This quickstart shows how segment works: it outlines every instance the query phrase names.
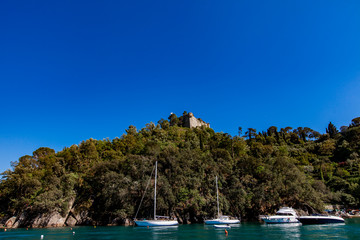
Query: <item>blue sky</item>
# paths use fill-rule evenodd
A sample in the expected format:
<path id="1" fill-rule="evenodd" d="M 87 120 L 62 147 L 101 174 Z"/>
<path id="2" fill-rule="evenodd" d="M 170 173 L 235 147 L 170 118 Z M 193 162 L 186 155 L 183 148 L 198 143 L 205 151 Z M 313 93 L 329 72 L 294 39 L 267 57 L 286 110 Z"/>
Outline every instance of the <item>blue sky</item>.
<path id="1" fill-rule="evenodd" d="M 349 124 L 352 119 L 360 116 L 360 1 L 239 1 L 23 1 L 3 0 L 0 9 L 0 77 L 1 85 L 0 104 L 1 108 L 0 129 L 0 172 L 10 168 L 10 163 L 44 145 L 57 151 L 90 138 L 100 139 L 120 137 L 130 124 L 142 129 L 146 123 L 168 117 L 171 112 L 181 115 L 184 110 L 190 112 L 210 123 L 215 130 L 236 134 L 238 126 L 256 128 L 259 132 L 273 125 L 280 127 L 306 126 L 323 133 L 330 120 L 338 127 Z"/>

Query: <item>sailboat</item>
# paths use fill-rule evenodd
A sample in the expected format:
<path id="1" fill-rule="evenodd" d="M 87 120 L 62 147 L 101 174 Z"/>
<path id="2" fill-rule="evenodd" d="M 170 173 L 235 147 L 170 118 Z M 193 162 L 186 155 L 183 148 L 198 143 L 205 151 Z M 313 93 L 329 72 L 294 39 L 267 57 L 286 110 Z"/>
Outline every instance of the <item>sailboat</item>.
<path id="1" fill-rule="evenodd" d="M 205 224 L 211 225 L 228 224 L 239 224 L 240 222 L 240 220 L 236 219 L 232 219 L 228 216 L 220 215 L 219 204 L 219 200 L 218 183 L 218 179 L 216 175 L 216 182 L 217 200 L 217 218 L 208 220 L 205 220 Z"/>
<path id="2" fill-rule="evenodd" d="M 154 186 L 155 184 L 154 191 L 154 219 L 152 220 L 145 220 L 147 219 L 141 220 L 136 220 L 136 216 L 135 219 L 135 224 L 138 226 L 146 227 L 155 226 L 174 226 L 179 224 L 177 220 L 172 220 L 168 217 L 164 216 L 157 216 L 156 213 L 156 195 L 157 175 L 157 162 L 156 160 L 155 167 L 155 181 Z M 139 207 L 140 209 L 141 204 L 141 202 Z M 158 219 L 158 217 L 160 218 L 162 219 Z"/>

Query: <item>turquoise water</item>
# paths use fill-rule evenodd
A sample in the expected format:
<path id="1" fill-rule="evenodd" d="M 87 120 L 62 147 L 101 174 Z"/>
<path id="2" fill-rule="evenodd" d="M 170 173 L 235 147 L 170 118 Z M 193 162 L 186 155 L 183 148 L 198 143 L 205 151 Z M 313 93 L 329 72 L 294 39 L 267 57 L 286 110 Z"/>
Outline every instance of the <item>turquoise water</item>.
<path id="1" fill-rule="evenodd" d="M 175 227 L 155 227 L 151 228 L 137 227 L 126 227 L 122 226 L 110 227 L 73 227 L 72 230 L 68 227 L 64 228 L 33 229 L 10 229 L 5 232 L 1 229 L 0 236 L 0 240 L 7 239 L 16 239 L 33 240 L 40 239 L 42 234 L 45 240 L 50 239 L 92 240 L 105 239 L 103 240 L 117 239 L 135 239 L 140 240 L 144 239 L 163 240 L 180 239 L 184 240 L 197 239 L 267 239 L 271 240 L 290 239 L 360 239 L 360 219 L 348 219 L 345 224 L 337 225 L 309 225 L 305 226 L 297 225 L 293 226 L 279 225 L 267 225 L 256 223 L 243 223 L 228 230 L 228 237 L 223 229 L 215 229 L 211 226 L 206 226 L 202 224 L 182 225 Z"/>

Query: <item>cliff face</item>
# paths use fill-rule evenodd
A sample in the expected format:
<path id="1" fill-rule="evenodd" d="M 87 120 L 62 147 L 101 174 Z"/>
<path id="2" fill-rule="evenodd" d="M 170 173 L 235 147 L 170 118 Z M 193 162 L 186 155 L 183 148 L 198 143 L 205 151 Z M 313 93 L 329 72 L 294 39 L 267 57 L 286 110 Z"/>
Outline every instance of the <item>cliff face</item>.
<path id="1" fill-rule="evenodd" d="M 125 219 L 120 218 L 108 219 L 99 219 L 93 218 L 92 214 L 86 210 L 75 209 L 74 204 L 75 198 L 73 198 L 68 202 L 69 206 L 69 210 L 64 213 L 60 213 L 56 211 L 49 212 L 45 213 L 38 213 L 34 212 L 29 209 L 23 211 L 17 216 L 8 217 L 4 224 L 4 227 L 9 228 L 39 228 L 56 227 L 60 227 L 82 225 L 86 226 L 93 225 L 125 225 L 125 226 L 133 224 L 132 220 L 127 218 Z"/>
<path id="2" fill-rule="evenodd" d="M 66 223 L 70 215 L 70 212 L 73 206 L 75 198 L 73 198 L 68 202 L 69 210 L 62 214 L 56 211 L 45 213 L 34 213 L 29 209 L 25 210 L 15 217 L 11 217 L 11 218 L 7 220 L 4 226 L 8 228 L 30 227 L 34 228 L 49 227 L 59 227 L 68 226 Z"/>

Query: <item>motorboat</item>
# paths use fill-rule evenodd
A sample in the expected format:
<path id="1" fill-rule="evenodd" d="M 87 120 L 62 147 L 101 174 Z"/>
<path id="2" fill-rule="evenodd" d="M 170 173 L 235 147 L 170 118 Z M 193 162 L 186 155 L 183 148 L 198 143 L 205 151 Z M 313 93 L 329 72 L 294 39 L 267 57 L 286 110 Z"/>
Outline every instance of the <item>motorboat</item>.
<path id="1" fill-rule="evenodd" d="M 205 224 L 211 225 L 218 224 L 239 224 L 240 222 L 240 220 L 238 219 L 233 219 L 229 216 L 220 215 L 219 204 L 219 198 L 218 183 L 218 179 L 216 175 L 216 183 L 217 201 L 217 218 L 213 219 L 205 220 Z"/>
<path id="2" fill-rule="evenodd" d="M 179 224 L 177 220 L 173 220 L 168 217 L 164 216 L 157 216 L 156 213 L 156 194 L 157 174 L 157 162 L 156 160 L 155 167 L 155 174 L 154 193 L 154 219 L 150 220 L 142 219 L 144 220 L 137 220 L 136 218 L 140 208 L 144 195 L 140 203 L 139 207 L 135 216 L 135 220 L 134 221 L 137 226 L 144 227 L 164 226 L 175 226 Z M 151 175 L 149 181 L 150 182 L 152 174 Z"/>
<path id="3" fill-rule="evenodd" d="M 218 224 L 239 224 L 240 222 L 240 220 L 236 219 L 232 219 L 228 216 L 226 216 L 222 215 L 215 219 L 205 220 L 205 224 L 211 225 Z"/>
<path id="4" fill-rule="evenodd" d="M 226 229 L 230 229 L 231 227 L 231 226 L 227 224 L 225 225 L 214 225 L 213 224 L 214 228 Z"/>
<path id="5" fill-rule="evenodd" d="M 316 215 L 306 216 L 302 216 L 298 217 L 298 219 L 303 225 L 312 224 L 326 224 L 341 223 L 345 223 L 345 221 L 343 218 L 336 216 L 326 215 L 314 214 Z"/>
<path id="6" fill-rule="evenodd" d="M 298 219 L 296 218 L 298 218 L 297 214 L 293 208 L 289 207 L 282 207 L 277 211 L 275 215 L 271 216 L 265 216 L 261 218 L 266 224 L 283 224 L 296 223 L 300 223 Z"/>

